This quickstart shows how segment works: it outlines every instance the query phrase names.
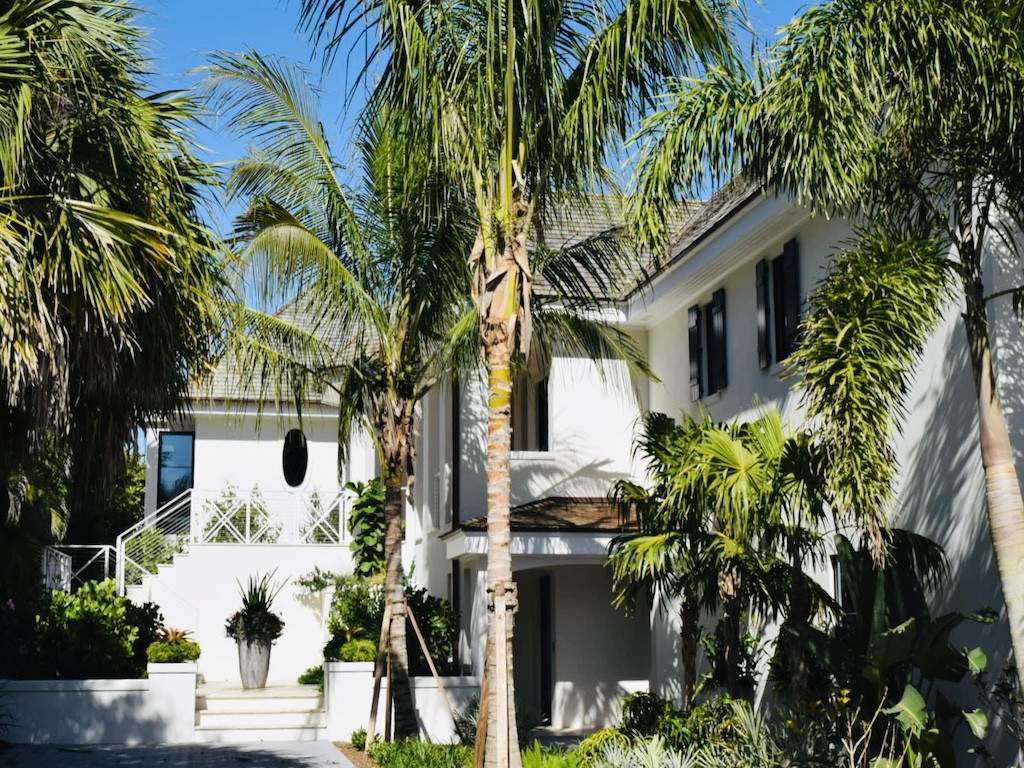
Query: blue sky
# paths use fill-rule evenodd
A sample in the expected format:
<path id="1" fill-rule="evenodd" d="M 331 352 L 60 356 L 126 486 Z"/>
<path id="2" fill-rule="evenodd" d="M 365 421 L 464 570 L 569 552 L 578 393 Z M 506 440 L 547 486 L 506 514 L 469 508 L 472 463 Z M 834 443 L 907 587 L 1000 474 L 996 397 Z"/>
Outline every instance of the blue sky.
<path id="1" fill-rule="evenodd" d="M 199 78 L 191 71 L 205 63 L 210 52 L 220 50 L 237 51 L 253 47 L 263 53 L 284 56 L 307 65 L 316 78 L 320 75 L 319 63 L 312 58 L 312 49 L 305 35 L 296 29 L 299 0 L 137 0 L 144 12 L 142 23 L 150 33 L 150 49 L 154 59 L 153 87 L 158 90 L 182 88 L 195 82 Z M 323 82 L 321 110 L 336 154 L 345 159 L 345 139 L 355 114 L 355 108 L 346 113 L 345 98 L 349 91 L 344 63 L 340 62 Z M 749 6 L 751 21 L 762 37 L 768 36 L 807 4 L 806 0 L 762 0 Z M 227 163 L 239 157 L 245 148 L 242 143 L 224 134 L 211 116 L 207 127 L 199 132 L 198 139 L 204 147 L 207 159 L 217 163 Z M 228 218 L 222 214 L 218 218 L 223 226 Z"/>

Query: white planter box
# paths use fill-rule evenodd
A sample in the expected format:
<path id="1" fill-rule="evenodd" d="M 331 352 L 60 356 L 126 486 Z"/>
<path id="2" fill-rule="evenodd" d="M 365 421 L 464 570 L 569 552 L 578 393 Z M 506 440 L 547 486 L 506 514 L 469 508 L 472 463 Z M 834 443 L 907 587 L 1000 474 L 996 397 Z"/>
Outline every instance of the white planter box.
<path id="1" fill-rule="evenodd" d="M 332 740 L 348 740 L 354 731 L 367 728 L 372 696 L 374 667 L 372 662 L 357 663 L 327 662 L 325 666 L 325 697 L 328 721 L 327 737 Z M 412 691 L 422 735 L 436 743 L 450 743 L 456 740 L 454 724 L 445 704 L 443 695 L 432 677 L 414 677 L 412 681 Z M 441 679 L 456 715 L 467 707 L 471 699 L 479 695 L 479 681 L 472 677 L 446 677 Z M 377 723 L 377 736 L 382 733 L 385 720 L 386 688 L 382 680 L 379 696 Z"/>
<path id="2" fill-rule="evenodd" d="M 196 666 L 193 662 L 181 664 L 152 664 L 148 666 L 149 679 L 0 681 L 0 695 L 13 723 L 3 737 L 14 743 L 101 744 L 187 743 L 193 741 L 195 708 Z"/>

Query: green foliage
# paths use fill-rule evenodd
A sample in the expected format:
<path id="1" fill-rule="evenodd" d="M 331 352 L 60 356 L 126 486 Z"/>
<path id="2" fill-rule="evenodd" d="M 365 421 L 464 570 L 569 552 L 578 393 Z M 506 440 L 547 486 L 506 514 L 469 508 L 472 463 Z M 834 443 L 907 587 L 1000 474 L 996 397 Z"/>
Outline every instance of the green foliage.
<path id="1" fill-rule="evenodd" d="M 322 664 L 314 666 L 308 668 L 299 675 L 297 682 L 302 685 L 316 685 L 319 691 L 323 694 L 324 688 L 324 683 L 325 677 L 324 667 Z"/>
<path id="2" fill-rule="evenodd" d="M 433 768 L 466 768 L 471 764 L 472 751 L 464 745 L 450 745 L 436 744 L 415 740 L 406 740 L 394 742 L 386 742 L 378 740 L 372 743 L 367 752 L 380 768 L 422 768 L 427 765 Z"/>
<path id="3" fill-rule="evenodd" d="M 356 639 L 344 643 L 338 651 L 336 659 L 343 662 L 370 662 L 375 661 L 377 654 L 377 650 L 376 645 L 373 641 L 365 639 Z"/>
<path id="4" fill-rule="evenodd" d="M 350 739 L 350 743 L 352 747 L 360 751 L 364 751 L 366 747 L 366 742 L 367 734 L 365 729 L 360 728 L 352 732 Z"/>
<path id="5" fill-rule="evenodd" d="M 189 400 L 189 386 L 213 361 L 222 324 L 216 307 L 224 290 L 215 238 L 202 223 L 204 186 L 216 177 L 196 156 L 189 131 L 198 107 L 188 95 L 177 92 L 152 94 L 146 73 L 150 71 L 136 9 L 121 1 L 79 0 L 57 3 L 16 0 L 4 5 L 0 87 L 0 160 L 4 182 L 0 203 L 0 318 L 0 419 L 6 434 L 0 446 L 0 496 L 7 497 L 9 478 L 33 466 L 40 437 L 49 434 L 68 453 L 71 518 L 81 520 L 108 506 L 112 483 L 125 463 L 124 448 L 137 424 L 174 415 Z"/>
<path id="6" fill-rule="evenodd" d="M 658 737 L 664 744 L 674 749 L 683 750 L 702 744 L 721 743 L 727 742 L 735 729 L 733 701 L 727 696 L 707 699 L 686 712 L 679 709 L 671 702 L 651 693 L 641 692 L 623 698 L 621 731 L 629 736 L 640 738 Z"/>
<path id="7" fill-rule="evenodd" d="M 691 699 L 697 694 L 696 661 L 700 613 L 721 610 L 715 636 L 720 662 L 713 671 L 712 683 L 723 686 L 733 697 L 750 696 L 753 690 L 752 667 L 744 624 L 750 612 L 802 621 L 815 612 L 833 607 L 831 599 L 803 569 L 821 559 L 824 552 L 819 527 L 826 517 L 827 495 L 823 471 L 824 457 L 805 432 L 788 432 L 776 410 L 769 410 L 752 420 L 715 424 L 707 414 L 697 419 L 684 414 L 679 424 L 663 414 L 649 413 L 635 448 L 646 457 L 651 488 L 622 480 L 613 491 L 623 516 L 635 524 L 636 532 L 616 538 L 609 557 L 618 605 L 630 607 L 636 595 L 655 589 L 667 606 L 673 599 L 690 634 L 683 637 L 684 695 Z"/>
<path id="8" fill-rule="evenodd" d="M 584 764 L 581 759 L 580 755 L 576 749 L 545 748 L 538 742 L 534 740 L 533 744 L 521 751 L 522 768 L 583 768 Z"/>
<path id="9" fill-rule="evenodd" d="M 332 638 L 325 647 L 325 658 L 337 658 L 345 644 L 352 640 L 368 640 L 374 647 L 380 632 L 384 611 L 384 593 L 382 584 L 355 576 L 335 577 L 335 587 L 328 622 Z M 459 624 L 458 615 L 447 600 L 430 595 L 426 589 L 406 585 L 405 594 L 409 610 L 415 615 L 439 672 L 446 675 L 455 672 L 455 653 Z M 413 675 L 431 674 L 420 646 L 416 643 L 409 646 L 410 670 Z M 326 582 L 329 577 L 321 572 L 304 577 L 304 583 L 316 586 Z M 407 629 L 409 638 L 414 636 L 411 625 Z M 368 660 L 375 658 L 375 651 Z"/>
<path id="10" fill-rule="evenodd" d="M 591 768 L 596 765 L 610 748 L 624 749 L 629 747 L 631 742 L 629 736 L 614 728 L 603 728 L 589 735 L 580 742 L 576 749 L 577 754 L 581 768 Z"/>
<path id="11" fill-rule="evenodd" d="M 227 636 L 233 639 L 262 643 L 271 643 L 279 637 L 283 630 L 284 623 L 279 616 L 270 610 L 275 598 L 286 583 L 274 584 L 273 579 L 276 570 L 261 576 L 250 576 L 246 586 L 239 583 L 239 591 L 242 598 L 242 609 L 233 614 L 228 618 L 225 629 Z"/>
<path id="12" fill-rule="evenodd" d="M 72 595 L 57 591 L 51 592 L 41 608 L 36 620 L 32 668 L 23 670 L 22 674 L 71 679 L 137 677 L 144 673 L 147 660 L 147 648 L 156 640 L 161 622 L 157 606 L 148 603 L 140 607 L 117 595 L 114 580 L 87 582 Z"/>
<path id="13" fill-rule="evenodd" d="M 135 564 L 149 573 L 156 573 L 159 565 L 171 562 L 173 555 L 183 550 L 182 544 L 173 536 L 169 536 L 156 527 L 147 527 L 129 541 L 126 547 L 126 554 L 133 560 L 132 564 L 126 564 L 126 569 L 133 569 Z"/>
<path id="14" fill-rule="evenodd" d="M 954 274 L 938 240 L 925 236 L 895 235 L 880 229 L 860 232 L 856 243 L 834 256 L 825 279 L 809 298 L 809 311 L 803 321 L 801 343 L 788 364 L 801 375 L 799 385 L 809 412 L 819 417 L 816 440 L 829 447 L 828 481 L 838 516 L 853 516 L 866 525 L 876 545 L 880 545 L 892 500 L 894 474 L 897 466 L 894 442 L 912 381 L 914 370 L 950 296 Z"/>
<path id="15" fill-rule="evenodd" d="M 200 657 L 201 651 L 200 647 L 197 643 L 187 640 L 181 640 L 176 642 L 158 641 L 150 644 L 147 649 L 147 658 L 150 663 L 175 663 L 195 661 Z"/>
<path id="16" fill-rule="evenodd" d="M 363 577 L 371 577 L 381 572 L 384 565 L 384 547 L 385 525 L 384 515 L 385 491 L 382 481 L 377 477 L 367 483 L 351 482 L 346 484 L 345 489 L 353 495 L 354 499 L 348 521 L 348 529 L 352 536 L 351 548 L 353 553 L 356 575 Z"/>

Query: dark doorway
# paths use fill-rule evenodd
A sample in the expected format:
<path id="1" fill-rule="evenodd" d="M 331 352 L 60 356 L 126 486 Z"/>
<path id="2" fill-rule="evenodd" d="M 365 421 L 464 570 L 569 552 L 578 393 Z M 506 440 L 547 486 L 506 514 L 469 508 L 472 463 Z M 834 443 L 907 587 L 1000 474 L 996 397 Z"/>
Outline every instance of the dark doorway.
<path id="1" fill-rule="evenodd" d="M 553 681 L 554 636 L 553 629 L 552 596 L 552 576 L 543 574 L 539 579 L 540 641 L 540 715 L 543 723 L 549 725 L 552 721 Z"/>

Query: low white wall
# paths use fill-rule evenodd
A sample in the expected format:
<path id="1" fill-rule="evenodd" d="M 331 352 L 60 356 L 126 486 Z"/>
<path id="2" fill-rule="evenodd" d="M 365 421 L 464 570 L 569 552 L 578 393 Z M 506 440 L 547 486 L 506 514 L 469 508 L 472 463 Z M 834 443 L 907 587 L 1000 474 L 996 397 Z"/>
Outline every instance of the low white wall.
<path id="1" fill-rule="evenodd" d="M 149 679 L 109 680 L 53 680 L 33 681 L 11 680 L 0 681 L 0 696 L 12 722 L 3 738 L 15 743 L 83 744 L 121 744 L 188 743 L 193 741 L 195 713 L 196 663 L 148 665 Z"/>
<path id="2" fill-rule="evenodd" d="M 327 662 L 325 666 L 325 698 L 327 709 L 327 737 L 332 740 L 349 740 L 353 732 L 367 727 L 372 696 L 374 663 L 354 663 Z M 457 740 L 452 719 L 445 704 L 443 695 L 432 677 L 412 677 L 412 690 L 422 736 L 436 743 L 451 743 Z M 442 677 L 442 681 L 456 716 L 462 713 L 479 693 L 479 681 L 474 677 Z M 378 703 L 377 736 L 383 731 L 385 719 L 385 687 L 382 683 Z"/>

